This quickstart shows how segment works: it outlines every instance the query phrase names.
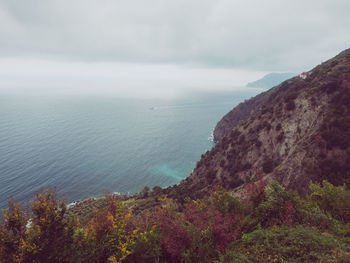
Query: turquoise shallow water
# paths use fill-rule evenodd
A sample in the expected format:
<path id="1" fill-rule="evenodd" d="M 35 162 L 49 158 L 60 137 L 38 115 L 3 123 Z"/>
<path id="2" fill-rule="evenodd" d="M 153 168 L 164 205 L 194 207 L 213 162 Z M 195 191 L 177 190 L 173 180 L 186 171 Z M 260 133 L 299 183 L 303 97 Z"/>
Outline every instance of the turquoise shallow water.
<path id="1" fill-rule="evenodd" d="M 234 106 L 241 101 L 254 95 L 256 91 L 251 90 L 246 92 L 204 93 L 194 93 L 172 100 L 157 100 L 125 99 L 110 97 L 44 97 L 0 96 L 0 208 L 6 207 L 6 200 L 11 197 L 21 202 L 31 199 L 41 186 L 55 188 L 60 197 L 66 197 L 67 202 L 93 196 L 98 196 L 106 192 L 133 193 L 139 191 L 146 185 L 150 187 L 157 185 L 164 187 L 177 183 L 189 175 L 202 154 L 213 146 L 210 136 L 217 121 Z"/>

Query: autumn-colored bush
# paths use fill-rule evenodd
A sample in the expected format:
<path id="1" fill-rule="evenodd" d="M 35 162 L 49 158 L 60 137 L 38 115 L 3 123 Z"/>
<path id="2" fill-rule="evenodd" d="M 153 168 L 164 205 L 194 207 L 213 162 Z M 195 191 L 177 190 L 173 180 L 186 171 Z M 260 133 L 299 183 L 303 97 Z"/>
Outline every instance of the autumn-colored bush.
<path id="1" fill-rule="evenodd" d="M 254 182 L 251 182 L 245 185 L 245 188 L 246 194 L 244 202 L 245 206 L 244 205 L 245 210 L 251 210 L 257 207 L 260 203 L 265 197 L 265 190 L 266 184 L 263 179 L 263 177 L 261 171 L 256 170 L 255 173 L 258 180 Z"/>
<path id="2" fill-rule="evenodd" d="M 74 217 L 66 215 L 66 205 L 64 201 L 59 201 L 55 193 L 49 190 L 45 191 L 42 191 L 37 194 L 36 199 L 31 204 L 31 224 L 28 230 L 28 239 L 23 245 L 23 252 L 25 261 L 42 262 L 48 261 L 55 262 L 65 262 L 74 261 L 71 259 L 72 253 L 73 236 L 77 223 Z"/>
<path id="3" fill-rule="evenodd" d="M 148 230 L 140 232 L 136 239 L 133 251 L 125 260 L 125 262 L 133 263 L 138 262 L 148 263 L 159 262 L 163 262 L 162 258 L 163 258 L 161 243 L 161 236 L 159 230 L 153 227 Z"/>
<path id="4" fill-rule="evenodd" d="M 105 206 L 102 210 L 98 211 L 86 230 L 86 245 L 85 249 L 87 249 L 85 255 L 88 255 L 89 262 L 113 262 L 122 262 L 127 256 L 131 254 L 134 248 L 136 237 L 138 233 L 137 229 L 132 229 L 132 227 L 128 225 L 131 217 L 131 212 L 126 210 L 122 203 L 116 200 L 114 196 L 106 196 Z"/>
<path id="5" fill-rule="evenodd" d="M 8 208 L 4 214 L 4 220 L 0 227 L 0 256 L 1 262 L 10 262 L 8 263 L 19 261 L 23 243 L 23 241 L 27 239 L 26 226 L 28 222 L 29 216 L 25 211 L 21 210 L 20 206 L 11 199 L 8 203 Z"/>
<path id="6" fill-rule="evenodd" d="M 192 203 L 187 206 L 184 213 L 185 217 L 185 220 L 192 224 L 194 227 L 200 231 L 204 231 L 206 230 L 210 232 L 210 239 L 213 243 L 213 249 L 223 252 L 226 248 L 228 244 L 240 237 L 241 231 L 241 220 L 242 216 L 231 211 L 225 209 L 233 209 L 231 210 L 240 209 L 235 206 L 230 208 L 231 204 L 223 203 L 218 206 L 222 209 L 220 210 L 210 204 L 204 204 Z"/>
<path id="7" fill-rule="evenodd" d="M 178 213 L 172 208 L 167 207 L 158 210 L 156 214 L 156 218 L 158 222 L 158 226 L 162 236 L 161 243 L 165 256 L 168 262 L 180 262 L 182 258 L 182 254 L 186 248 L 190 246 L 191 242 L 190 237 L 184 227 L 183 215 Z"/>
<path id="8" fill-rule="evenodd" d="M 74 232 L 77 227 L 77 223 L 74 217 L 71 217 L 66 214 L 66 206 L 64 202 L 58 200 L 55 193 L 49 190 L 45 191 L 41 190 L 36 196 L 36 198 L 31 204 L 31 214 L 21 211 L 18 205 L 10 202 L 9 208 L 5 213 L 4 221 L 1 226 L 1 235 L 0 248 L 1 254 L 8 254 L 0 256 L 7 258 L 4 262 L 75 262 L 74 244 Z"/>
<path id="9" fill-rule="evenodd" d="M 189 201 L 184 207 L 182 212 L 179 212 L 172 201 L 162 201 L 167 204 L 154 209 L 152 213 L 145 213 L 137 217 L 134 222 L 145 234 L 144 238 L 136 240 L 135 252 L 126 259 L 129 260 L 133 259 L 136 262 L 162 262 L 162 260 L 166 262 L 210 262 L 218 256 L 218 252 L 224 253 L 227 246 L 233 241 L 240 237 L 241 233 L 241 216 L 242 205 L 238 199 L 230 195 L 227 191 L 220 187 L 216 187 L 207 198 L 196 201 Z"/>
<path id="10" fill-rule="evenodd" d="M 111 195 L 105 196 L 103 206 L 95 211 L 95 215 L 87 225 L 81 226 L 77 217 L 68 212 L 65 203 L 58 200 L 54 192 L 49 190 L 39 192 L 29 209 L 21 209 L 19 205 L 10 200 L 8 209 L 4 211 L 0 227 L 0 263 L 25 262 L 59 262 L 100 263 L 110 262 L 145 263 L 212 262 L 349 262 L 350 254 L 350 191 L 341 185 L 337 187 L 325 181 L 321 184 L 310 184 L 310 194 L 304 197 L 288 191 L 274 180 L 267 185 L 262 179 L 261 172 L 256 170 L 257 181 L 246 185 L 247 198 L 240 200 L 223 188 L 218 186 L 211 189 L 206 197 L 197 200 L 185 199 L 184 204 L 179 203 L 175 200 L 162 195 L 160 190 L 156 196 L 149 196 L 144 200 L 139 198 L 121 199 Z M 133 202 L 152 202 L 157 197 L 157 206 L 132 214 Z"/>

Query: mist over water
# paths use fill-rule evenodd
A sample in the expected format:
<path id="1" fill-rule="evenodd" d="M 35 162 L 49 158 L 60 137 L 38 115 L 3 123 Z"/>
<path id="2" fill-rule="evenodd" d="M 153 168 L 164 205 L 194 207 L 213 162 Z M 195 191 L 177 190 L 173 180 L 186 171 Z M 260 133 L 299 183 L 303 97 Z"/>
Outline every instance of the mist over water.
<path id="1" fill-rule="evenodd" d="M 64 196 L 68 202 L 102 194 L 106 191 L 110 192 L 133 193 L 139 191 L 145 186 L 151 187 L 158 185 L 163 187 L 178 183 L 189 175 L 202 154 L 213 146 L 210 136 L 216 124 L 222 116 L 240 102 L 256 94 L 257 90 L 228 92 L 195 92 L 169 99 L 152 99 L 120 98 L 113 96 L 46 96 L 0 95 L 0 102 L 0 194 L 0 208 L 6 207 L 7 200 L 10 196 L 23 203 L 31 199 L 41 186 L 55 188 L 60 198 Z"/>

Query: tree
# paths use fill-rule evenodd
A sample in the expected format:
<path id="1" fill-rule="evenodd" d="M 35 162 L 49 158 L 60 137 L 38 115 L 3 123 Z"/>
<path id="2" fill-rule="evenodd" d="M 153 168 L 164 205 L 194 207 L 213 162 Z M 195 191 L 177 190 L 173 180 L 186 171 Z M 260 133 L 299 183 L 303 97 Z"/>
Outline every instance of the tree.
<path id="1" fill-rule="evenodd" d="M 133 230 L 129 225 L 131 215 L 120 202 L 116 200 L 115 196 L 111 195 L 110 196 L 106 196 L 105 205 L 103 209 L 97 212 L 97 213 L 90 223 L 86 233 L 86 240 L 85 253 L 83 253 L 89 257 L 83 262 L 99 262 L 103 263 L 108 262 L 122 262 L 126 257 L 132 253 L 137 235 L 137 230 Z"/>
<path id="2" fill-rule="evenodd" d="M 77 222 L 74 217 L 66 214 L 67 208 L 65 202 L 57 199 L 56 193 L 50 190 L 45 191 L 41 190 L 36 196 L 36 200 L 31 203 L 32 216 L 31 217 L 31 224 L 28 229 L 28 236 L 22 245 L 22 256 L 24 262 L 74 262 L 73 240 L 74 232 L 77 226 Z"/>
<path id="3" fill-rule="evenodd" d="M 16 204 L 12 199 L 8 203 L 9 208 L 5 210 L 4 216 L 4 220 L 0 226 L 0 258 L 5 262 L 11 263 L 12 262 L 18 262 L 19 256 L 21 253 L 21 246 L 23 245 L 23 241 L 26 240 L 27 235 L 26 232 L 26 227 L 28 223 L 29 216 L 28 213 L 22 210 L 17 202 Z"/>

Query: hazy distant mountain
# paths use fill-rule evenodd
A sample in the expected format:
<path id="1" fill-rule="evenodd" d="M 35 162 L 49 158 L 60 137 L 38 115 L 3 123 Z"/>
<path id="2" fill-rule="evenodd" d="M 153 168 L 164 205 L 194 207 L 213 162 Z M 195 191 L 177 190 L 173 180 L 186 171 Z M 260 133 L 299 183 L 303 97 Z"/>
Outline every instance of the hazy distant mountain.
<path id="1" fill-rule="evenodd" d="M 251 87 L 258 88 L 268 89 L 273 87 L 290 78 L 295 76 L 297 74 L 293 73 L 271 73 L 264 76 L 264 77 L 258 80 L 251 82 L 247 84 L 247 87 Z"/>

